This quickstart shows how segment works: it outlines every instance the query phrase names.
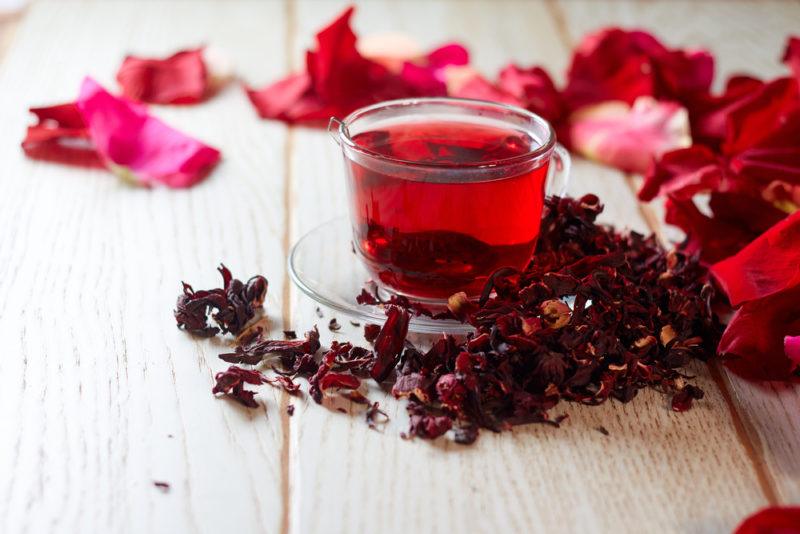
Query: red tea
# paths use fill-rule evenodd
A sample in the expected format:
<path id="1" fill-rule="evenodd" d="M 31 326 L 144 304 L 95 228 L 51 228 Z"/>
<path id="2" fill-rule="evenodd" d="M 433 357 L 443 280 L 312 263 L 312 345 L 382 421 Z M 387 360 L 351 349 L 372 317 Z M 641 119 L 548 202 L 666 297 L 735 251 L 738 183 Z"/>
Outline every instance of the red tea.
<path id="1" fill-rule="evenodd" d="M 506 266 L 524 268 L 531 258 L 540 229 L 547 164 L 536 167 L 493 163 L 528 154 L 540 145 L 525 132 L 508 128 L 464 122 L 442 121 L 421 123 L 401 123 L 357 134 L 351 139 L 359 147 L 393 160 L 363 157 L 348 159 L 356 250 L 381 284 L 399 293 L 426 298 L 445 298 L 460 290 L 472 295 L 479 294 L 488 276 L 498 268 Z"/>

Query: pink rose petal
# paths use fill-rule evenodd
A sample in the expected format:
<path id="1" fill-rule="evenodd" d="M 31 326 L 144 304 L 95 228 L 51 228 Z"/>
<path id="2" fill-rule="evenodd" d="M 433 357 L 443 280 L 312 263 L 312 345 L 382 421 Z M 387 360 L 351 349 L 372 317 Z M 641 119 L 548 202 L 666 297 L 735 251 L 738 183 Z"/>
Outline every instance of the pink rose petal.
<path id="1" fill-rule="evenodd" d="M 570 145 L 578 152 L 588 158 L 631 172 L 644 173 L 656 158 L 671 150 L 689 146 L 691 142 L 688 117 L 685 108 L 673 102 L 660 102 L 648 97 L 639 97 L 630 108 L 624 102 L 615 101 L 584 107 L 570 118 Z"/>
<path id="2" fill-rule="evenodd" d="M 174 188 L 191 186 L 200 180 L 221 159 L 219 151 L 168 126 L 158 119 L 148 114 L 144 106 L 113 96 L 92 79 L 87 77 L 82 84 L 79 97 L 76 103 L 86 124 L 91 138 L 98 153 L 110 169 L 125 178 L 132 178 L 138 183 L 147 185 L 161 183 Z"/>

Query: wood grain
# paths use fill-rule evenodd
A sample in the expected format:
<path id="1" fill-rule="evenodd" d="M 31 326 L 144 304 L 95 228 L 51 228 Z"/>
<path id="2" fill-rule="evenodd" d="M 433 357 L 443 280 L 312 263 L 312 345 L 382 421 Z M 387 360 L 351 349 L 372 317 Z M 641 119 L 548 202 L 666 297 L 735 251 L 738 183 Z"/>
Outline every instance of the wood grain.
<path id="1" fill-rule="evenodd" d="M 29 10 L 0 69 L 0 162 L 0 378 L 0 532 L 415 532 L 728 532 L 742 516 L 770 501 L 800 502 L 798 393 L 774 384 L 760 390 L 731 376 L 694 367 L 707 398 L 686 414 L 671 413 L 663 396 L 645 391 L 629 405 L 612 403 L 596 408 L 560 406 L 570 417 L 561 429 L 529 425 L 498 436 L 485 431 L 474 447 L 400 440 L 407 423 L 402 404 L 372 389 L 393 419 L 381 433 L 367 430 L 361 407 L 330 400 L 322 408 L 263 387 L 258 397 L 265 406 L 252 412 L 210 395 L 213 373 L 226 368 L 216 357 L 230 341 L 196 341 L 174 328 L 171 312 L 182 278 L 198 287 L 217 285 L 214 266 L 222 260 L 241 277 L 261 271 L 270 279 L 267 320 L 274 333 L 287 326 L 301 331 L 318 322 L 324 338 L 361 341 L 360 330 L 339 315 L 342 331 L 334 335 L 325 328 L 332 312 L 317 317 L 315 304 L 290 285 L 284 269 L 287 247 L 312 227 L 347 210 L 341 158 L 333 141 L 323 131 L 258 120 L 244 94 L 235 84 L 201 106 L 153 108 L 164 120 L 222 149 L 225 160 L 206 182 L 188 191 L 142 190 L 123 185 L 107 173 L 25 160 L 18 146 L 28 120 L 26 107 L 71 100 L 86 73 L 113 89 L 115 71 L 125 53 L 161 54 L 207 42 L 222 50 L 245 81 L 259 86 L 300 66 L 316 31 L 340 11 L 345 4 L 310 0 L 127 2 L 36 2 Z M 657 28 L 670 44 L 700 44 L 714 49 L 724 72 L 745 68 L 769 76 L 781 71 L 776 58 L 797 4 L 615 2 L 421 1 L 360 1 L 354 22 L 358 32 L 405 31 L 427 46 L 453 39 L 469 43 L 476 67 L 491 75 L 508 61 L 543 65 L 557 73 L 567 67 L 569 46 L 584 32 L 610 22 Z M 633 197 L 629 179 L 612 170 L 578 160 L 570 193 L 598 192 L 606 203 L 605 221 L 643 231 L 651 228 Z M 319 259 L 333 271 L 351 260 L 345 253 Z M 154 480 L 172 484 L 166 495 L 153 486 Z M 297 407 L 291 419 L 284 411 L 289 402 Z"/>

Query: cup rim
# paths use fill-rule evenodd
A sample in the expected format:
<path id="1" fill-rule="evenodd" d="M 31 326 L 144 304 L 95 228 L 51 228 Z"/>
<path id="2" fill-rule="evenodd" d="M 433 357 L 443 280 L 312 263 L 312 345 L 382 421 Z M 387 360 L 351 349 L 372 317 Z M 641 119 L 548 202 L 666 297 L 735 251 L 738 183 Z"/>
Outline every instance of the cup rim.
<path id="1" fill-rule="evenodd" d="M 523 108 L 507 104 L 477 99 L 450 97 L 414 97 L 384 101 L 357 109 L 349 114 L 339 122 L 338 131 L 340 140 L 349 148 L 366 156 L 400 165 L 418 168 L 447 169 L 482 169 L 502 167 L 536 159 L 552 151 L 556 144 L 556 134 L 550 122 L 538 115 Z M 547 139 L 539 146 L 525 153 L 509 157 L 474 163 L 443 163 L 421 162 L 392 157 L 359 145 L 354 142 L 348 130 L 350 124 L 367 113 L 384 108 L 393 107 L 404 107 L 425 104 L 438 104 L 458 106 L 464 104 L 477 104 L 511 112 L 523 116 L 544 127 L 547 132 Z"/>

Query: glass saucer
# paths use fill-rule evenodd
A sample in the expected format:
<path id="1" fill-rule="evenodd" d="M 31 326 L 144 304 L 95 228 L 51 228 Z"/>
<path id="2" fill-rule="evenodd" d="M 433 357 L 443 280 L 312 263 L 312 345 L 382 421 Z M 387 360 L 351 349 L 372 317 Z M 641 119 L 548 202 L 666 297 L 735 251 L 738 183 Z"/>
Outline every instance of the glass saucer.
<path id="1" fill-rule="evenodd" d="M 358 320 L 371 323 L 382 324 L 385 320 L 385 314 L 380 306 L 358 304 L 355 299 L 370 278 L 369 273 L 352 251 L 351 239 L 352 231 L 346 216 L 341 216 L 319 225 L 300 238 L 291 248 L 288 259 L 288 270 L 291 280 L 306 294 L 319 303 Z M 473 327 L 453 320 L 436 320 L 426 317 L 411 317 L 409 328 L 411 332 L 434 334 L 444 333 L 455 334 L 464 334 L 474 331 Z"/>

